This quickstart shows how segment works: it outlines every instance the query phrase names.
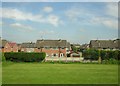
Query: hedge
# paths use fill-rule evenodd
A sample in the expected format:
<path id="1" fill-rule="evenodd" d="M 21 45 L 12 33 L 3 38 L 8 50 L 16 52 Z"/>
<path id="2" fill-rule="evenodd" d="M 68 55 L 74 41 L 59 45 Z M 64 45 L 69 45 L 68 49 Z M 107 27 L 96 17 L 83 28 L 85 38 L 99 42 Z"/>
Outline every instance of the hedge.
<path id="1" fill-rule="evenodd" d="M 82 56 L 83 54 L 84 59 L 97 60 L 98 60 L 99 54 L 98 50 L 88 49 L 89 50 L 84 50 Z"/>
<path id="2" fill-rule="evenodd" d="M 99 50 L 101 51 L 93 49 L 87 49 L 89 50 L 85 50 L 84 49 L 83 54 L 84 59 L 97 60 L 98 60 L 99 56 L 100 56 L 102 60 L 110 60 L 111 59 L 120 60 L 120 56 L 119 58 L 120 51 L 116 50 L 115 51 L 109 50 L 111 51 Z"/>
<path id="3" fill-rule="evenodd" d="M 4 53 L 4 55 L 7 61 L 11 61 L 20 62 L 39 62 L 43 60 L 44 60 L 44 59 L 46 56 L 47 55 L 43 52 L 38 53 L 34 53 L 20 52 L 6 52 L 8 53 Z"/>

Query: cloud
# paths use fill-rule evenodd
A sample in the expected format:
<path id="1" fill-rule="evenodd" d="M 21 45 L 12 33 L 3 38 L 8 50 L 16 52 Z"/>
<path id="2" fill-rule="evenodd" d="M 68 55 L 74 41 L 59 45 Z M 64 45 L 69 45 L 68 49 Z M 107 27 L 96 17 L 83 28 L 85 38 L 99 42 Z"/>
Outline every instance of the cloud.
<path id="1" fill-rule="evenodd" d="M 74 6 L 69 9 L 65 12 L 65 14 L 69 20 L 80 22 L 82 21 L 82 23 L 85 19 L 85 21 L 89 19 L 90 17 L 94 16 L 94 13 L 93 13 L 85 8 L 81 7 L 81 10 L 80 7 L 79 8 L 77 4 L 76 6 Z"/>
<path id="2" fill-rule="evenodd" d="M 79 6 L 78 8 L 77 5 L 72 7 L 65 12 L 65 14 L 69 20 L 72 20 L 70 21 L 74 22 L 87 25 L 87 24 L 92 25 L 96 25 L 94 24 L 98 25 L 102 25 L 103 27 L 103 25 L 111 29 L 118 29 L 117 25 L 118 26 L 117 18 L 118 10 L 117 3 L 108 3 L 104 6 L 105 8 L 103 10 L 104 13 L 102 15 L 97 13 L 97 9 L 95 13 L 94 10 L 88 11 L 90 10 L 82 7 L 81 6 L 81 10 Z"/>
<path id="3" fill-rule="evenodd" d="M 43 8 L 43 11 L 49 13 L 53 11 L 53 8 L 49 6 L 47 6 Z"/>
<path id="4" fill-rule="evenodd" d="M 118 21 L 114 19 L 110 18 L 102 17 L 94 17 L 90 20 L 91 24 L 103 25 L 112 29 L 118 29 L 118 26 L 117 28 L 118 24 Z"/>
<path id="5" fill-rule="evenodd" d="M 44 16 L 41 14 L 35 15 L 31 14 L 33 13 L 23 12 L 17 9 L 5 8 L 2 9 L 2 14 L 4 14 L 0 17 L 6 18 L 13 19 L 17 21 L 27 21 L 28 20 L 34 22 L 46 23 L 51 24 L 54 26 L 58 26 L 59 25 L 61 20 L 60 19 L 59 17 L 55 15 L 50 15 Z"/>
<path id="6" fill-rule="evenodd" d="M 31 31 L 35 30 L 31 27 L 26 25 L 23 25 L 19 23 L 12 23 L 14 24 L 10 24 L 10 26 L 15 28 L 16 29 L 23 31 L 26 31 L 24 32 L 29 31 Z"/>
<path id="7" fill-rule="evenodd" d="M 71 20 L 77 20 L 81 13 L 81 11 L 80 11 L 76 8 L 72 8 L 68 10 L 65 12 L 65 15 Z"/>
<path id="8" fill-rule="evenodd" d="M 37 20 L 42 18 L 42 15 L 34 15 L 30 13 L 23 12 L 17 9 L 6 8 L 2 8 L 2 17 L 4 18 L 8 18 L 16 20 L 26 20 L 35 21 L 39 21 Z"/>
<path id="9" fill-rule="evenodd" d="M 48 34 L 54 34 L 56 32 L 52 31 L 44 30 L 46 31 L 39 31 L 39 34 L 45 35 Z"/>
<path id="10" fill-rule="evenodd" d="M 60 20 L 58 16 L 54 15 L 49 15 L 47 18 L 47 22 L 51 23 L 52 25 L 57 26 L 60 24 Z"/>
<path id="11" fill-rule="evenodd" d="M 113 2 L 115 3 L 108 3 L 106 6 L 106 14 L 107 14 L 114 17 L 118 18 L 118 3 L 116 2 L 117 3 Z"/>

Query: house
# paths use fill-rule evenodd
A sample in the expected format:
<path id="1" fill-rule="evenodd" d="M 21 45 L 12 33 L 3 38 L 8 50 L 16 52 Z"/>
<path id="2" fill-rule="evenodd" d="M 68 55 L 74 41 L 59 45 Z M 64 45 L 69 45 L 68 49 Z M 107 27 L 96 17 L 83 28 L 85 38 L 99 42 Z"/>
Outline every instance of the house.
<path id="1" fill-rule="evenodd" d="M 8 41 L 0 38 L 0 52 L 4 52 L 4 49 L 5 45 Z"/>
<path id="2" fill-rule="evenodd" d="M 47 56 L 53 56 L 64 57 L 62 56 L 66 57 L 69 52 L 70 54 L 70 48 L 71 50 L 70 43 L 65 40 L 60 40 L 62 39 L 58 40 L 45 40 L 41 39 L 43 40 L 38 40 L 36 41 L 36 45 L 37 49 L 36 52 L 45 52 Z"/>
<path id="3" fill-rule="evenodd" d="M 111 50 L 116 50 L 120 49 L 120 47 L 117 45 L 120 43 L 120 39 L 115 39 L 117 40 L 91 40 L 90 43 L 90 48 L 96 49 L 100 49 Z"/>
<path id="4" fill-rule="evenodd" d="M 21 52 L 21 44 L 17 44 L 18 48 L 18 52 Z"/>
<path id="5" fill-rule="evenodd" d="M 71 46 L 74 46 L 76 48 L 80 48 L 80 44 L 71 44 Z"/>
<path id="6" fill-rule="evenodd" d="M 36 47 L 35 43 L 29 42 L 25 42 L 27 43 L 22 43 L 21 46 L 20 51 L 23 52 L 35 52 L 36 50 L 35 51 Z"/>
<path id="7" fill-rule="evenodd" d="M 80 47 L 80 49 L 85 50 L 85 49 L 89 49 L 89 44 L 82 44 Z"/>
<path id="8" fill-rule="evenodd" d="M 18 52 L 18 47 L 16 43 L 14 42 L 7 42 L 4 47 L 4 52 Z"/>
<path id="9" fill-rule="evenodd" d="M 70 57 L 80 57 L 81 53 L 79 52 L 72 52 L 70 55 Z"/>

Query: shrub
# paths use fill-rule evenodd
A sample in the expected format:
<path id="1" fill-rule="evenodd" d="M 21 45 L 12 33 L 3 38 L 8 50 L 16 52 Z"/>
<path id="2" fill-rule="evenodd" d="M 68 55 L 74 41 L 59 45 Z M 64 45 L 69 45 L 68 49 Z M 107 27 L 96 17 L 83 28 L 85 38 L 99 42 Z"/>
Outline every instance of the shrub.
<path id="1" fill-rule="evenodd" d="M 87 49 L 89 50 L 85 50 L 84 49 L 83 54 L 84 59 L 94 60 L 98 60 L 99 56 L 100 56 L 103 61 L 102 63 L 114 63 L 112 64 L 117 63 L 119 62 L 116 60 L 120 60 L 119 53 L 120 55 L 120 51 L 119 50 L 111 51 L 113 50 L 108 51 L 102 50 L 99 51 L 94 49 Z"/>
<path id="2" fill-rule="evenodd" d="M 2 55 L 2 61 L 6 61 L 4 54 L 3 52 Z"/>
<path id="3" fill-rule="evenodd" d="M 103 60 L 102 63 L 105 64 L 119 64 L 119 61 L 115 59 L 112 58 L 108 60 Z"/>
<path id="4" fill-rule="evenodd" d="M 6 60 L 10 61 L 23 62 L 39 62 L 43 60 L 46 56 L 47 55 L 43 52 L 39 53 L 34 53 L 20 52 L 7 52 L 9 53 L 5 53 L 4 55 L 6 59 Z"/>
<path id="5" fill-rule="evenodd" d="M 5 56 L 4 58 L 4 53 L 0 52 L 0 62 L 3 61 L 1 62 L 6 61 Z"/>
<path id="6" fill-rule="evenodd" d="M 97 60 L 98 60 L 99 54 L 98 50 L 90 49 L 86 50 L 85 51 L 84 49 L 83 54 L 84 59 Z"/>

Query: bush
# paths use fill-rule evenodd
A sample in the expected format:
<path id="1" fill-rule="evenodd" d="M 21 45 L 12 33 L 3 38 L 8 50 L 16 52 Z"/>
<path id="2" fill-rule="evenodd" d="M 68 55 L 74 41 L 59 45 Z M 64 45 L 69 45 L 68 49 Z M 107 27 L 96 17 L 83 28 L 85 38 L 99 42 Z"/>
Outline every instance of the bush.
<path id="1" fill-rule="evenodd" d="M 119 55 L 120 51 L 116 50 L 117 51 L 109 51 L 101 50 L 100 55 L 103 61 L 104 60 L 108 60 L 112 59 L 119 60 Z"/>
<path id="2" fill-rule="evenodd" d="M 105 64 L 119 64 L 119 61 L 115 59 L 111 58 L 113 59 L 105 60 L 103 60 L 102 63 Z"/>
<path id="3" fill-rule="evenodd" d="M 87 49 L 89 50 L 85 50 L 84 49 L 83 54 L 84 59 L 94 60 L 98 60 L 98 59 L 100 55 L 101 59 L 105 62 L 102 63 L 118 63 L 117 60 L 120 60 L 119 53 L 120 55 L 120 51 L 119 50 L 111 51 L 113 50 L 108 51 L 102 50 L 98 51 L 100 50 L 91 49 Z"/>
<path id="4" fill-rule="evenodd" d="M 4 54 L 3 52 L 2 54 L 2 62 L 5 61 L 6 61 Z"/>
<path id="5" fill-rule="evenodd" d="M 85 51 L 84 49 L 83 54 L 84 59 L 97 60 L 98 60 L 99 54 L 98 50 L 90 49 L 86 50 Z"/>
<path id="6" fill-rule="evenodd" d="M 0 52 L 0 62 L 6 61 L 5 56 L 4 58 L 4 53 Z"/>
<path id="7" fill-rule="evenodd" d="M 46 55 L 44 52 L 38 53 L 33 53 L 19 52 L 15 53 L 17 52 L 6 52 L 8 53 L 4 53 L 4 55 L 7 61 L 11 61 L 20 62 L 39 62 L 43 60 L 45 60 L 43 59 L 47 56 Z"/>

